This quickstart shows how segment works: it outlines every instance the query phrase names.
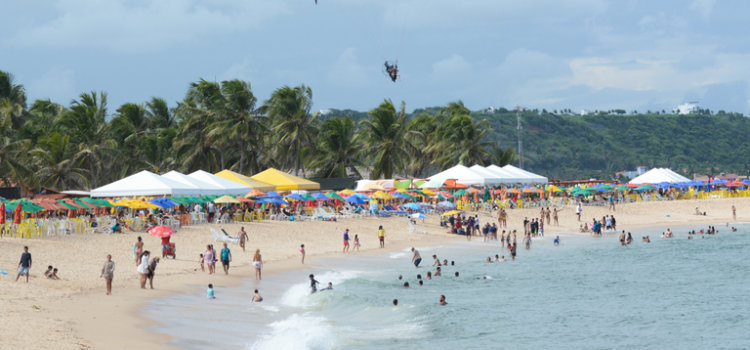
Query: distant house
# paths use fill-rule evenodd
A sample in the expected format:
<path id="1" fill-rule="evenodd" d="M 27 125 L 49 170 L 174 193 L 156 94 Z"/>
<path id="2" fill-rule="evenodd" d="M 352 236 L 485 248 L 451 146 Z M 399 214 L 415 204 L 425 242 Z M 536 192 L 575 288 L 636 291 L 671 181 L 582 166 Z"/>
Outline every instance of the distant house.
<path id="1" fill-rule="evenodd" d="M 700 108 L 699 106 L 699 102 L 695 101 L 697 102 L 689 102 L 678 106 L 678 113 L 681 114 L 689 114 L 696 113 L 698 112 Z"/>
<path id="2" fill-rule="evenodd" d="M 714 178 L 715 181 L 723 181 L 728 180 L 732 181 L 744 178 L 742 177 L 741 177 L 737 174 L 730 174 L 720 173 L 719 175 L 715 175 Z M 706 181 L 708 180 L 708 176 L 703 174 L 694 174 L 693 176 L 693 180 L 696 181 Z"/>
<path id="3" fill-rule="evenodd" d="M 483 110 L 483 113 L 488 114 L 494 114 L 495 110 L 495 108 L 493 107 L 488 107 Z"/>
<path id="4" fill-rule="evenodd" d="M 590 114 L 590 111 L 586 109 L 582 109 L 584 110 L 581 110 L 581 114 L 582 116 Z"/>
<path id="5" fill-rule="evenodd" d="M 647 168 L 644 166 L 640 166 L 636 167 L 635 171 L 625 171 L 616 173 L 617 176 L 623 176 L 632 179 L 641 175 L 647 172 Z"/>

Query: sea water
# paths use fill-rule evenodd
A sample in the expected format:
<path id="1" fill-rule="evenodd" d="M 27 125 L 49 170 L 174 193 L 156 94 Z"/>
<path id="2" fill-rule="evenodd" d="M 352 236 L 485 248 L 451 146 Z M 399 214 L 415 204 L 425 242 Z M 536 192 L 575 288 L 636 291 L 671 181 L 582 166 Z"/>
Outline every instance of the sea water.
<path id="1" fill-rule="evenodd" d="M 750 267 L 750 227 L 743 225 L 737 233 L 721 226 L 717 235 L 695 235 L 695 239 L 687 240 L 687 228 L 681 228 L 671 240 L 658 238 L 663 228 L 634 232 L 635 243 L 621 247 L 614 233 L 600 237 L 561 236 L 561 245 L 553 245 L 552 236 L 534 239 L 529 251 L 519 246 L 517 261 L 510 261 L 509 252 L 497 243 L 463 242 L 440 246 L 417 248 L 423 257 L 422 268 L 413 268 L 410 251 L 378 255 L 317 259 L 314 264 L 319 268 L 269 275 L 262 282 L 248 281 L 241 287 L 227 288 L 220 287 L 221 275 L 214 282 L 217 300 L 206 300 L 205 289 L 157 301 L 146 308 L 146 315 L 162 324 L 151 329 L 175 338 L 169 345 L 184 349 L 457 349 L 750 349 Z M 434 271 L 432 254 L 455 262 L 455 266 L 442 266 L 442 276 L 424 280 L 427 271 Z M 323 288 L 329 281 L 335 290 L 310 294 L 308 276 L 312 272 Z M 250 303 L 255 287 L 265 297 L 262 303 Z M 503 254 L 507 262 L 485 263 L 486 257 Z M 448 305 L 438 306 L 439 295 L 445 295 Z M 425 286 L 418 286 L 417 274 L 421 274 Z M 651 243 L 640 242 L 644 235 L 651 236 Z M 403 282 L 409 282 L 411 288 L 403 288 Z M 398 299 L 398 306 L 392 306 L 393 299 Z"/>

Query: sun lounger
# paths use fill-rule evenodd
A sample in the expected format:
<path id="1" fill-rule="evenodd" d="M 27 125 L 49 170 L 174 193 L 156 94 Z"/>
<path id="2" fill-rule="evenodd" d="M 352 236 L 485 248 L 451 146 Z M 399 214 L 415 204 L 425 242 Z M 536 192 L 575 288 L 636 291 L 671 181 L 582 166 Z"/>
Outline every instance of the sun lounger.
<path id="1" fill-rule="evenodd" d="M 239 237 L 234 237 L 230 236 L 223 228 L 221 230 L 222 232 L 225 236 L 228 241 L 226 242 L 235 244 L 239 243 Z"/>

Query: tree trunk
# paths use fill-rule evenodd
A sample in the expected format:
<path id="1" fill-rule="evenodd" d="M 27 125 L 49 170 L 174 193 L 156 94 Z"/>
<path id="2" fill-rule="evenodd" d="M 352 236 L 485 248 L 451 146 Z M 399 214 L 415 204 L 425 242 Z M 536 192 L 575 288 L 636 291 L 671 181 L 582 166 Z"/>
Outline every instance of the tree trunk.
<path id="1" fill-rule="evenodd" d="M 97 177 L 95 169 L 94 160 L 93 154 L 89 154 L 89 161 L 90 169 L 92 177 L 92 188 L 97 188 Z"/>
<path id="2" fill-rule="evenodd" d="M 221 164 L 221 169 L 219 170 L 224 170 L 225 168 L 225 150 L 222 148 L 220 152 Z"/>
<path id="3" fill-rule="evenodd" d="M 299 160 L 300 156 L 299 153 L 299 149 L 298 144 L 294 146 L 295 150 L 295 176 L 298 176 L 299 164 Z"/>
<path id="4" fill-rule="evenodd" d="M 239 169 L 239 173 L 244 175 L 244 171 L 243 173 L 244 167 L 244 143 L 242 139 L 241 138 L 239 142 L 240 144 L 240 156 Z"/>

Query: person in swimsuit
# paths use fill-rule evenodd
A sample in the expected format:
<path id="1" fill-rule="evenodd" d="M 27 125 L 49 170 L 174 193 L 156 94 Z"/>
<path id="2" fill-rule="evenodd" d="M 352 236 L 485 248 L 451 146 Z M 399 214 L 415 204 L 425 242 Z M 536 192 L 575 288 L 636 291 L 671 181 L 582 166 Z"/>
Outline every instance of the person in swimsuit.
<path id="1" fill-rule="evenodd" d="M 111 259 L 111 255 L 107 255 L 107 259 L 104 265 L 101 273 L 99 278 L 104 278 L 106 282 L 106 291 L 107 289 L 106 295 L 111 295 L 112 286 L 112 282 L 115 268 L 115 263 Z"/>
<path id="2" fill-rule="evenodd" d="M 438 277 L 436 276 L 441 276 L 441 267 L 437 267 L 437 269 L 433 276 Z"/>
<path id="3" fill-rule="evenodd" d="M 491 258 L 492 257 L 487 257 L 487 260 L 484 262 L 488 263 L 492 263 L 493 262 Z"/>
<path id="4" fill-rule="evenodd" d="M 432 279 L 432 275 L 430 271 L 428 271 L 425 277 L 425 279 L 430 280 Z"/>
<path id="5" fill-rule="evenodd" d="M 154 289 L 153 286 L 153 280 L 155 276 L 155 270 L 157 266 L 157 265 L 160 261 L 160 257 L 155 257 L 151 262 L 149 265 L 147 277 L 148 281 L 149 281 L 150 289 Z"/>
<path id="6" fill-rule="evenodd" d="M 327 287 L 321 289 L 320 291 L 327 290 L 333 290 L 332 283 L 330 282 L 329 281 Z"/>
<path id="7" fill-rule="evenodd" d="M 434 260 L 434 264 L 431 266 L 441 266 L 441 262 L 439 260 L 436 256 L 437 255 L 433 255 Z"/>
<path id="8" fill-rule="evenodd" d="M 576 209 L 576 215 L 578 216 L 578 220 L 580 223 L 581 219 L 582 211 L 582 207 L 580 203 L 579 203 Z"/>
<path id="9" fill-rule="evenodd" d="M 239 232 L 238 235 L 239 243 L 244 253 L 245 249 L 245 241 L 250 239 L 244 229 L 244 225 Z"/>
<path id="10" fill-rule="evenodd" d="M 140 275 L 140 285 L 141 289 L 145 289 L 145 285 L 147 280 L 147 276 L 149 272 L 149 261 L 150 251 L 144 251 L 139 258 L 141 263 L 137 267 L 137 271 Z"/>
<path id="11" fill-rule="evenodd" d="M 310 273 L 309 277 L 311 284 L 311 294 L 317 292 L 317 287 L 316 285 L 320 283 L 314 279 L 314 275 Z"/>
<path id="12" fill-rule="evenodd" d="M 500 260 L 498 261 L 501 262 L 505 262 L 506 261 L 504 257 L 505 256 L 501 256 Z"/>
<path id="13" fill-rule="evenodd" d="M 263 300 L 262 296 L 259 293 L 258 289 L 255 289 L 254 292 L 255 293 L 251 301 L 252 302 L 262 302 Z"/>
<path id="14" fill-rule="evenodd" d="M 550 225 L 551 213 L 551 212 L 548 206 L 545 213 L 546 221 L 547 221 L 547 225 Z"/>
<path id="15" fill-rule="evenodd" d="M 733 220 L 737 221 L 735 220 L 737 220 L 736 213 L 736 209 L 734 205 L 732 206 L 732 210 Z"/>
<path id="16" fill-rule="evenodd" d="M 446 299 L 444 295 L 441 295 L 439 299 L 439 305 L 447 305 Z"/>
<path id="17" fill-rule="evenodd" d="M 210 245 L 207 245 L 207 249 L 204 253 L 204 259 L 209 271 L 209 274 L 213 274 L 214 259 L 212 250 L 211 249 Z"/>
<path id="18" fill-rule="evenodd" d="M 418 268 L 420 263 L 421 263 L 421 257 L 418 251 L 413 247 L 412 246 L 411 250 L 413 253 L 412 263 L 414 264 L 415 268 Z"/>
<path id="19" fill-rule="evenodd" d="M 626 235 L 624 230 L 623 230 L 619 237 L 619 241 L 621 246 L 624 246 L 625 244 Z"/>
<path id="20" fill-rule="evenodd" d="M 505 210 L 503 209 L 501 209 L 499 213 L 499 221 L 500 227 L 507 228 L 507 214 Z"/>
<path id="21" fill-rule="evenodd" d="M 559 226 L 558 215 L 558 211 L 555 207 L 555 209 L 553 209 L 553 218 L 554 224 L 555 226 Z M 562 211 L 561 209 L 560 211 Z"/>
<path id="22" fill-rule="evenodd" d="M 393 305 L 396 306 L 398 306 L 398 300 L 396 299 L 393 300 Z"/>
<path id="23" fill-rule="evenodd" d="M 255 272 L 256 280 L 261 280 L 262 258 L 261 254 L 260 253 L 260 249 L 256 249 L 255 256 L 254 254 L 253 261 L 253 267 L 255 268 Z"/>
<path id="24" fill-rule="evenodd" d="M 210 299 L 215 299 L 213 286 L 212 284 L 208 284 L 207 294 L 207 298 Z"/>
<path id="25" fill-rule="evenodd" d="M 556 247 L 558 244 L 559 246 L 560 240 L 559 236 L 556 236 L 553 241 L 553 243 Z"/>
<path id="26" fill-rule="evenodd" d="M 139 235 L 139 237 L 137 237 L 137 242 L 135 243 L 134 250 L 135 260 L 137 264 L 139 260 L 143 249 L 144 243 L 143 244 L 142 239 Z"/>
<path id="27" fill-rule="evenodd" d="M 304 244 L 302 244 L 300 250 L 299 250 L 301 254 L 301 263 L 304 264 L 305 254 L 306 253 L 304 248 L 305 248 Z"/>
<path id="28" fill-rule="evenodd" d="M 384 240 L 386 235 L 386 231 L 384 230 L 382 226 L 379 226 L 378 233 L 378 238 L 380 243 L 380 247 L 383 248 L 384 248 Z"/>
<path id="29" fill-rule="evenodd" d="M 355 249 L 359 252 L 360 243 L 359 242 L 358 236 L 356 233 L 354 239 L 354 245 L 353 243 L 354 249 Z"/>

